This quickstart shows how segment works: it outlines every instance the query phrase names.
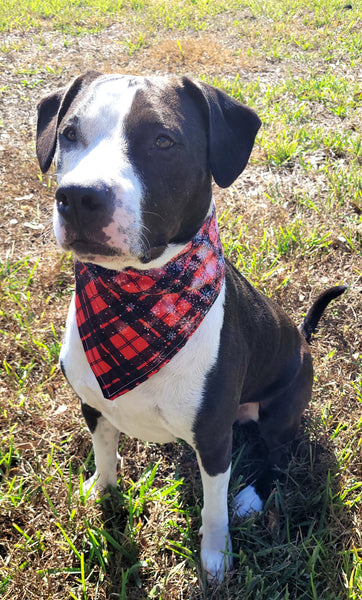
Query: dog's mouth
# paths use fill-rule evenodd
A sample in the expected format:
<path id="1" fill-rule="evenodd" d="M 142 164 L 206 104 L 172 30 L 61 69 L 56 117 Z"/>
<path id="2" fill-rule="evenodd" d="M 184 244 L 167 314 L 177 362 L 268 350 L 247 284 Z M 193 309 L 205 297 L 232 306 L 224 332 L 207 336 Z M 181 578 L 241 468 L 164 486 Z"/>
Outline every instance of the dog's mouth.
<path id="1" fill-rule="evenodd" d="M 80 257 L 99 256 L 119 256 L 123 254 L 120 251 L 114 248 L 98 242 L 91 241 L 84 239 L 80 238 L 76 238 L 71 242 L 67 244 L 69 250 L 73 251 L 76 255 Z"/>
<path id="2" fill-rule="evenodd" d="M 152 247 L 143 248 L 137 255 L 127 254 L 119 248 L 115 248 L 102 243 L 88 240 L 84 238 L 76 238 L 67 244 L 65 249 L 72 252 L 83 262 L 96 262 L 97 257 L 102 258 L 117 258 L 138 260 L 142 264 L 146 264 L 161 256 L 164 251 L 167 247 L 167 243 L 158 244 Z"/>

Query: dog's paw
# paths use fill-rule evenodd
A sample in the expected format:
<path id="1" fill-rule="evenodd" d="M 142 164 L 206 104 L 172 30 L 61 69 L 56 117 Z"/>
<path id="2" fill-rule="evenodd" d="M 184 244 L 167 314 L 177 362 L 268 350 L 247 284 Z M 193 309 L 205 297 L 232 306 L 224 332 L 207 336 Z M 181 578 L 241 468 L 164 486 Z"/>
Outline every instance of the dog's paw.
<path id="1" fill-rule="evenodd" d="M 87 499 L 91 500 L 95 500 L 98 494 L 100 494 L 104 491 L 99 486 L 99 481 L 98 474 L 96 473 L 88 479 L 81 484 L 80 494 Z"/>
<path id="2" fill-rule="evenodd" d="M 94 500 L 99 496 L 103 494 L 107 488 L 107 487 L 111 486 L 116 487 L 118 481 L 108 481 L 103 478 L 96 472 L 90 478 L 83 482 L 80 493 L 85 499 Z"/>
<path id="3" fill-rule="evenodd" d="M 234 498 L 233 502 L 234 516 L 241 518 L 245 517 L 257 512 L 261 511 L 263 507 L 263 502 L 257 493 L 253 485 L 250 485 L 245 488 Z"/>
<path id="4" fill-rule="evenodd" d="M 208 583 L 212 585 L 219 585 L 223 580 L 226 573 L 232 569 L 232 560 L 231 551 L 232 553 L 231 539 L 228 531 L 212 535 L 212 534 L 206 536 L 202 534 L 203 528 L 201 528 L 199 532 L 203 535 L 201 543 L 201 557 L 202 565 L 206 575 Z"/>

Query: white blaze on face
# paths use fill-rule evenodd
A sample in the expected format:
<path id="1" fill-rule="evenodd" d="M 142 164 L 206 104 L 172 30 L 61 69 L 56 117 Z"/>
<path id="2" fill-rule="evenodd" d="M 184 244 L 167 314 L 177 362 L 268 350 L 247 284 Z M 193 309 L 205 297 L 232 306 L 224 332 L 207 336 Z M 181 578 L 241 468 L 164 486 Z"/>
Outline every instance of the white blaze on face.
<path id="1" fill-rule="evenodd" d="M 130 111 L 136 91 L 142 86 L 142 77 L 138 81 L 133 78 L 131 87 L 127 77 L 113 76 L 102 76 L 94 81 L 75 108 L 75 112 L 70 117 L 70 124 L 74 123 L 77 130 L 77 142 L 57 149 L 55 158 L 58 186 L 106 187 L 112 190 L 113 202 L 113 211 L 112 222 L 101 230 L 106 237 L 107 245 L 122 252 L 126 258 L 138 256 L 142 249 L 142 236 L 141 207 L 143 192 L 142 184 L 127 157 L 124 127 L 125 119 Z M 55 205 L 54 216 L 54 230 L 60 245 L 65 235 L 65 228 Z M 110 263 L 115 261 L 115 257 L 102 257 L 103 263 L 110 267 Z"/>

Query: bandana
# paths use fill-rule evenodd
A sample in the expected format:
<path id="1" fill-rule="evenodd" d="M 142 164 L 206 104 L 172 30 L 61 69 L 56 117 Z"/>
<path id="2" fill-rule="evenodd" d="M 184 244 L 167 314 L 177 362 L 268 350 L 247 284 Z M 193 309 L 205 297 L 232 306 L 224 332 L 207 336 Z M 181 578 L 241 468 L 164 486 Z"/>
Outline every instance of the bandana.
<path id="1" fill-rule="evenodd" d="M 158 269 L 140 270 L 129 268 L 121 272 L 108 270 L 101 267 L 76 261 L 75 266 L 76 290 L 76 319 L 82 343 L 89 363 L 106 399 L 113 400 L 139 385 L 158 371 L 181 349 L 200 324 L 219 294 L 224 278 L 224 261 L 214 207 L 212 212 L 196 235 L 181 252 L 163 267 Z"/>

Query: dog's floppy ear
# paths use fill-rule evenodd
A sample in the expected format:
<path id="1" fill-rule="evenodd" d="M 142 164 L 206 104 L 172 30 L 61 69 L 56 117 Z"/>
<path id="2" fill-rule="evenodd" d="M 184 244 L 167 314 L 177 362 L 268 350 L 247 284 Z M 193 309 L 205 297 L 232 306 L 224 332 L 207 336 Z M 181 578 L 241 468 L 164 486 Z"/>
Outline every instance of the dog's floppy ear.
<path id="1" fill-rule="evenodd" d="M 96 71 L 87 71 L 86 73 L 76 78 L 69 87 L 62 88 L 45 97 L 37 105 L 38 114 L 36 140 L 36 152 L 40 167 L 43 173 L 48 171 L 55 153 L 57 132 L 57 127 L 81 89 L 87 85 L 102 74 Z"/>
<path id="2" fill-rule="evenodd" d="M 202 82 L 194 82 L 187 78 L 183 78 L 183 85 L 190 91 L 194 98 L 198 97 L 206 109 L 208 124 L 209 154 L 208 158 L 210 170 L 217 184 L 221 187 L 225 188 L 232 184 L 245 168 L 252 150 L 255 138 L 261 124 L 261 120 L 253 110 L 237 101 L 215 87 Z M 203 97 L 200 98 L 200 91 Z"/>

